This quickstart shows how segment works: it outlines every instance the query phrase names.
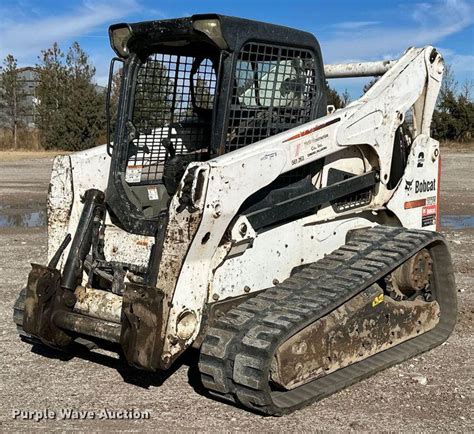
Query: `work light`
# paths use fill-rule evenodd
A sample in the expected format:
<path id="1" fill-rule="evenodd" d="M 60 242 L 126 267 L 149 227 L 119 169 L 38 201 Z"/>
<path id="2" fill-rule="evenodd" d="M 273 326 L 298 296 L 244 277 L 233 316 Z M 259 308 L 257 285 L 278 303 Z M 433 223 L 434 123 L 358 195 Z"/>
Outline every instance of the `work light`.
<path id="1" fill-rule="evenodd" d="M 116 52 L 119 57 L 126 58 L 129 54 L 129 50 L 127 44 L 132 34 L 131 28 L 126 24 L 119 24 L 110 27 L 109 32 L 110 43 L 112 48 Z"/>

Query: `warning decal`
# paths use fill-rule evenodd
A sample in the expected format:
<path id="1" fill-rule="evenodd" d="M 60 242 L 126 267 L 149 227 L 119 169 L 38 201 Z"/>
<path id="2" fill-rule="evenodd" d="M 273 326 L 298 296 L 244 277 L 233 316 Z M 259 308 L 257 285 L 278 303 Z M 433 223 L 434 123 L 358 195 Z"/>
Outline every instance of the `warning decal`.
<path id="1" fill-rule="evenodd" d="M 427 205 L 422 208 L 422 227 L 430 226 L 436 224 L 436 205 Z"/>
<path id="2" fill-rule="evenodd" d="M 158 192 L 156 187 L 148 187 L 147 189 L 148 193 L 148 197 L 150 201 L 158 200 L 159 198 Z"/>
<path id="3" fill-rule="evenodd" d="M 125 181 L 129 183 L 139 183 L 141 180 L 141 178 L 143 166 L 134 165 L 130 165 L 126 167 Z"/>

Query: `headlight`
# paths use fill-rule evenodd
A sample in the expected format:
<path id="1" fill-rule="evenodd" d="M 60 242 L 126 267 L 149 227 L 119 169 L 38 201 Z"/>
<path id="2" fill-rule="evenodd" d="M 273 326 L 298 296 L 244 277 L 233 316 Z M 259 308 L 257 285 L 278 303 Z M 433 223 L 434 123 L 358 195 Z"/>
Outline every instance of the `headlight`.
<path id="1" fill-rule="evenodd" d="M 129 50 L 127 44 L 132 34 L 130 27 L 126 24 L 117 24 L 109 28 L 109 34 L 110 42 L 111 46 L 118 56 L 125 58 L 129 56 Z"/>
<path id="2" fill-rule="evenodd" d="M 198 20 L 193 21 L 193 25 L 194 29 L 203 33 L 207 35 L 219 48 L 224 49 L 228 48 L 227 44 L 222 34 L 220 23 L 219 19 L 204 19 Z"/>

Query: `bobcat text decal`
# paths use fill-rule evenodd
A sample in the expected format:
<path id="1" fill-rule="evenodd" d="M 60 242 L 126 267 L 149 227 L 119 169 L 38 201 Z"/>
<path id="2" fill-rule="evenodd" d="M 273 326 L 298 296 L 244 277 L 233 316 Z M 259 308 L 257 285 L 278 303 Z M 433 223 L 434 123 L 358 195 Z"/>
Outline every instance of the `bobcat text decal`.
<path id="1" fill-rule="evenodd" d="M 435 191 L 436 189 L 436 179 L 434 179 L 430 181 L 424 181 L 426 180 L 418 181 L 418 179 L 415 183 L 415 193 L 421 193 Z"/>
<path id="2" fill-rule="evenodd" d="M 405 180 L 405 191 L 410 192 L 413 190 L 413 183 L 414 185 L 414 193 L 422 193 L 436 191 L 436 179 L 430 180 L 415 180 L 415 182 L 412 178 L 412 180 Z"/>

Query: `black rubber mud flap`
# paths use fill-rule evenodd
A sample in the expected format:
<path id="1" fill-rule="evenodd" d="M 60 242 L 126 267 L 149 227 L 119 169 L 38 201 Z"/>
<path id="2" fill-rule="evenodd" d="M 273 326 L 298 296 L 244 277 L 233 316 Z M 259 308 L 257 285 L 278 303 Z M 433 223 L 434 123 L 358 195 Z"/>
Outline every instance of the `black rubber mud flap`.
<path id="1" fill-rule="evenodd" d="M 154 370 L 159 367 L 162 350 L 162 339 L 161 335 L 162 327 L 163 295 L 162 291 L 155 287 L 144 285 L 131 283 L 127 283 L 123 296 L 122 311 L 122 325 L 120 341 L 125 357 L 129 364 L 136 367 L 149 370 Z"/>

